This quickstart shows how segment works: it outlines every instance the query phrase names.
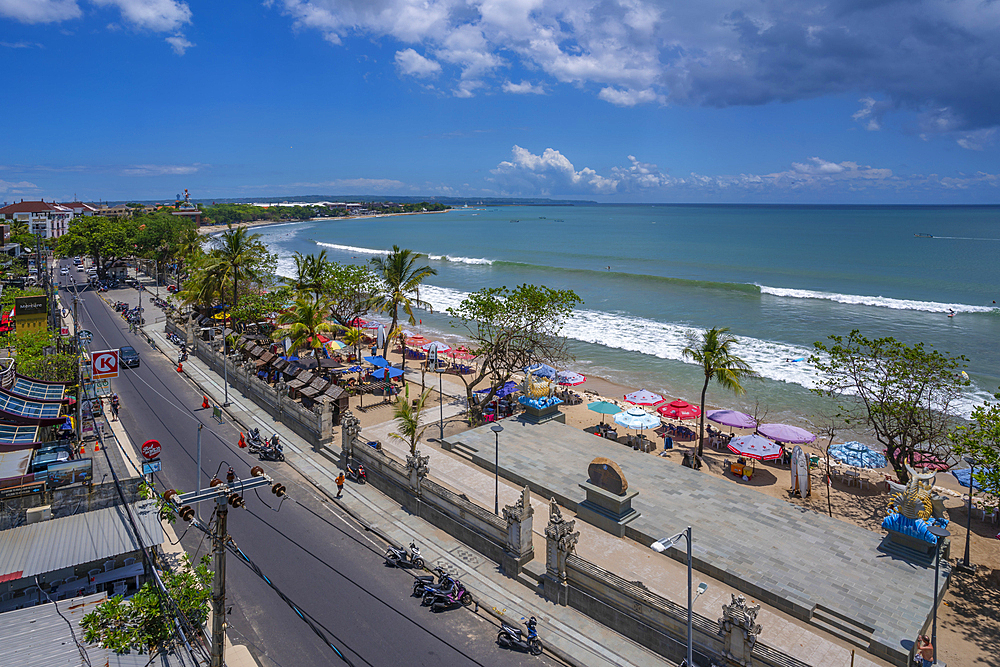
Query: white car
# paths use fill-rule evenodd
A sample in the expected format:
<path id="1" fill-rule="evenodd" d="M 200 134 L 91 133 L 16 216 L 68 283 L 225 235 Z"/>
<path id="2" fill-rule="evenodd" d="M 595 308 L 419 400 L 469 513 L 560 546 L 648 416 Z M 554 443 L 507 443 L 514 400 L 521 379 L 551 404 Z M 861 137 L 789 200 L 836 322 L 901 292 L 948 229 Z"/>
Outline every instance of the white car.
<path id="1" fill-rule="evenodd" d="M 61 267 L 60 272 L 61 275 L 68 275 L 69 273 L 69 271 L 67 267 Z"/>

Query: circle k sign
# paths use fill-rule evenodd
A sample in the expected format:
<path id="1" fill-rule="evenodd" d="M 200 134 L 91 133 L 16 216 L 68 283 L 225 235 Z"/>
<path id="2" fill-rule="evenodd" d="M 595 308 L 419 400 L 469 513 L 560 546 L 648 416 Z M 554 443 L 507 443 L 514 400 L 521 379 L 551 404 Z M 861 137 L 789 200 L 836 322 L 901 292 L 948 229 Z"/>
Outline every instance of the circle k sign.
<path id="1" fill-rule="evenodd" d="M 93 379 L 117 378 L 119 375 L 119 363 L 118 350 L 107 350 L 92 353 L 92 375 Z"/>

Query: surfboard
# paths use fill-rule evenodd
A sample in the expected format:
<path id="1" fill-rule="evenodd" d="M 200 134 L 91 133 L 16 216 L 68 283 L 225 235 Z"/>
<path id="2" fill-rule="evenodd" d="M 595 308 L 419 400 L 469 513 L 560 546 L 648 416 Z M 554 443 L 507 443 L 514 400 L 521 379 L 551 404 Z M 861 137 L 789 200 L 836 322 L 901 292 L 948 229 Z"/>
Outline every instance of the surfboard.
<path id="1" fill-rule="evenodd" d="M 808 458 L 800 446 L 797 444 L 793 450 L 791 466 L 793 478 L 793 489 L 803 498 L 809 496 L 811 492 L 808 468 Z"/>

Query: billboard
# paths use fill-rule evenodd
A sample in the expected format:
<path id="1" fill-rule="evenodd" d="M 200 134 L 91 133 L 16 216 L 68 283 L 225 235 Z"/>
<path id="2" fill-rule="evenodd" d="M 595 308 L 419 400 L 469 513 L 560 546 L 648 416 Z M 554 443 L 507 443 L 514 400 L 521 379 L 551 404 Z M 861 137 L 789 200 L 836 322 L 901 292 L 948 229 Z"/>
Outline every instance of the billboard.
<path id="1" fill-rule="evenodd" d="M 92 483 L 92 459 L 87 458 L 50 464 L 47 470 L 47 484 L 49 488 L 55 488 L 77 483 Z"/>

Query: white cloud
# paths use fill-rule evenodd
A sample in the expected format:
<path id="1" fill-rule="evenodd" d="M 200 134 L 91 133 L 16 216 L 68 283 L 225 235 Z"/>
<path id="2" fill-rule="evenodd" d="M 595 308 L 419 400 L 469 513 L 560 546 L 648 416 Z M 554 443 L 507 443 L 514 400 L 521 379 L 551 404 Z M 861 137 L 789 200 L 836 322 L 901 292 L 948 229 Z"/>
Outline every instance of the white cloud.
<path id="1" fill-rule="evenodd" d="M 540 84 L 537 85 L 523 79 L 518 85 L 510 81 L 503 82 L 502 91 L 513 94 L 545 94 L 545 88 Z"/>
<path id="2" fill-rule="evenodd" d="M 13 182 L 0 179 L 0 193 L 11 194 L 21 194 L 27 192 L 32 192 L 39 189 L 36 184 L 26 181 Z"/>
<path id="3" fill-rule="evenodd" d="M 57 22 L 79 18 L 82 14 L 76 0 L 0 0 L 0 16 L 31 24 Z"/>
<path id="4" fill-rule="evenodd" d="M 7 48 L 17 49 L 30 48 L 45 48 L 42 44 L 34 42 L 19 41 L 17 42 L 8 42 L 0 41 L 0 46 Z"/>
<path id="5" fill-rule="evenodd" d="M 558 150 L 547 148 L 541 155 L 537 155 L 515 144 L 512 150 L 512 160 L 502 162 L 491 172 L 492 176 L 489 180 L 495 183 L 505 192 L 536 192 L 547 195 L 552 194 L 586 193 L 593 194 L 610 194 L 616 191 L 617 181 L 598 175 L 593 169 L 585 168 L 579 170 Z"/>
<path id="6" fill-rule="evenodd" d="M 627 89 L 623 90 L 612 87 L 605 87 L 599 93 L 599 98 L 618 106 L 630 107 L 655 101 L 658 97 L 655 91 L 651 89 L 639 90 Z"/>
<path id="7" fill-rule="evenodd" d="M 863 124 L 868 131 L 877 131 L 882 129 L 882 117 L 889 107 L 887 103 L 878 101 L 869 96 L 858 100 L 864 106 L 852 115 L 853 120 Z"/>
<path id="8" fill-rule="evenodd" d="M 992 145 L 995 141 L 997 133 L 997 128 L 988 128 L 966 133 L 956 140 L 958 145 L 969 150 L 982 151 L 987 146 Z"/>
<path id="9" fill-rule="evenodd" d="M 183 35 L 174 35 L 173 36 L 167 37 L 165 41 L 169 43 L 177 55 L 184 55 L 187 49 L 196 46 L 192 42 L 188 41 Z"/>
<path id="10" fill-rule="evenodd" d="M 134 26 L 158 32 L 171 32 L 176 31 L 184 25 L 190 23 L 192 14 L 188 4 L 176 0 L 90 0 L 100 6 L 113 6 L 118 8 L 121 12 L 123 20 Z"/>
<path id="11" fill-rule="evenodd" d="M 287 187 L 327 189 L 330 193 L 351 194 L 382 193 L 398 192 L 404 190 L 412 190 L 413 188 L 398 180 L 382 178 L 355 178 L 351 179 L 337 179 L 323 182 L 307 183 L 294 183 Z"/>
<path id="12" fill-rule="evenodd" d="M 395 53 L 395 62 L 397 67 L 402 74 L 424 78 L 437 76 L 441 71 L 441 65 L 436 61 L 429 59 L 418 53 L 412 47 Z"/>
<path id="13" fill-rule="evenodd" d="M 153 176 L 176 175 L 183 175 L 195 173 L 207 165 L 202 164 L 182 165 L 148 165 L 135 165 L 121 169 L 121 174 L 127 176 Z"/>

